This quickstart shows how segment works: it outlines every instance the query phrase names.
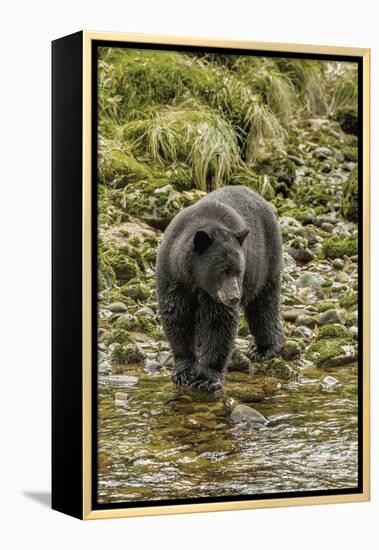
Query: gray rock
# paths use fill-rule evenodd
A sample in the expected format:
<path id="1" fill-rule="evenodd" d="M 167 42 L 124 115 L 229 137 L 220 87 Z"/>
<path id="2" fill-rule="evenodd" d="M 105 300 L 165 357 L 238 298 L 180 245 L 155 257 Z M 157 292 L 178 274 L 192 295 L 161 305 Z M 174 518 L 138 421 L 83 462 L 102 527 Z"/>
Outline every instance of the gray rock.
<path id="1" fill-rule="evenodd" d="M 324 277 L 315 273 L 307 272 L 303 272 L 299 279 L 295 283 L 298 288 L 303 288 L 308 287 L 315 291 L 321 288 L 325 281 Z"/>
<path id="2" fill-rule="evenodd" d="M 335 378 L 331 376 L 326 376 L 322 381 L 320 384 L 322 390 L 326 392 L 334 392 L 341 388 L 342 384 Z"/>
<path id="3" fill-rule="evenodd" d="M 112 373 L 112 367 L 109 361 L 100 361 L 98 365 L 98 373 L 102 375 L 107 375 Z"/>
<path id="4" fill-rule="evenodd" d="M 339 323 L 343 324 L 344 317 L 341 310 L 333 309 L 329 309 L 319 315 L 318 321 L 320 325 Z"/>
<path id="5" fill-rule="evenodd" d="M 161 364 L 157 361 L 153 359 L 146 359 L 144 367 L 144 370 L 148 372 L 153 373 L 158 372 L 162 368 Z"/>
<path id="6" fill-rule="evenodd" d="M 231 413 L 231 419 L 233 423 L 238 424 L 242 424 L 250 426 L 258 425 L 267 424 L 268 420 L 263 415 L 253 408 L 246 405 L 240 404 L 233 409 Z"/>
<path id="7" fill-rule="evenodd" d="M 135 316 L 128 313 L 124 313 L 119 315 L 115 323 L 115 325 L 126 323 L 131 327 L 134 325 L 135 326 L 138 324 Z"/>
<path id="8" fill-rule="evenodd" d="M 289 339 L 284 342 L 281 352 L 281 354 L 286 360 L 291 360 L 299 356 L 301 352 L 301 350 L 300 346 L 298 342 L 294 340 Z"/>
<path id="9" fill-rule="evenodd" d="M 319 160 L 324 160 L 333 155 L 333 151 L 330 148 L 326 147 L 319 147 L 313 152 L 313 156 Z"/>
<path id="10" fill-rule="evenodd" d="M 228 370 L 232 371 L 245 372 L 249 372 L 250 362 L 249 360 L 241 350 L 235 348 L 230 358 L 228 366 Z"/>
<path id="11" fill-rule="evenodd" d="M 317 324 L 317 319 L 314 317 L 307 315 L 299 315 L 296 319 L 296 325 L 299 326 L 305 326 L 310 328 L 314 328 Z"/>
<path id="12" fill-rule="evenodd" d="M 146 306 L 144 306 L 136 312 L 136 316 L 147 316 L 153 318 L 155 318 L 155 313 L 150 307 Z"/>
<path id="13" fill-rule="evenodd" d="M 128 394 L 123 392 L 116 392 L 115 395 L 115 405 L 121 407 L 127 407 L 129 404 L 130 400 Z"/>
<path id="14" fill-rule="evenodd" d="M 334 229 L 334 225 L 330 223 L 326 222 L 322 222 L 321 225 L 321 229 L 326 232 L 331 233 L 332 233 Z"/>
<path id="15" fill-rule="evenodd" d="M 303 159 L 294 155 L 289 154 L 288 157 L 288 159 L 292 161 L 295 165 L 299 166 L 303 166 L 305 164 Z"/>
<path id="16" fill-rule="evenodd" d="M 330 173 L 332 170 L 333 169 L 331 164 L 330 163 L 326 163 L 322 168 L 321 172 L 324 173 Z"/>
<path id="17" fill-rule="evenodd" d="M 292 272 L 296 269 L 297 265 L 296 262 L 292 256 L 285 251 L 283 254 L 282 260 L 283 270 L 285 272 Z"/>
<path id="18" fill-rule="evenodd" d="M 174 366 L 174 360 L 173 355 L 171 351 L 161 351 L 159 354 L 157 359 L 159 363 L 163 366 L 167 367 L 168 366 Z"/>
<path id="19" fill-rule="evenodd" d="M 288 253 L 292 256 L 295 261 L 304 264 L 304 263 L 308 263 L 314 259 L 314 255 L 312 251 L 308 248 L 307 247 L 303 248 L 297 248 L 291 247 L 288 249 Z"/>
<path id="20" fill-rule="evenodd" d="M 115 302 L 108 305 L 107 309 L 113 313 L 124 313 L 127 311 L 127 307 L 124 303 L 120 302 Z"/>
<path id="21" fill-rule="evenodd" d="M 98 380 L 99 386 L 125 387 L 131 387 L 138 383 L 139 378 L 135 376 L 121 375 L 111 375 L 109 376 L 99 376 Z"/>
<path id="22" fill-rule="evenodd" d="M 350 334 L 353 338 L 357 340 L 358 338 L 358 327 L 356 326 L 352 326 L 348 328 L 350 329 L 349 330 Z"/>
<path id="23" fill-rule="evenodd" d="M 294 330 L 293 335 L 293 336 L 303 338 L 312 338 L 314 334 L 312 330 L 308 327 L 300 325 Z"/>
<path id="24" fill-rule="evenodd" d="M 333 268 L 335 269 L 342 270 L 344 266 L 345 263 L 343 259 L 341 258 L 335 258 L 332 262 Z"/>
<path id="25" fill-rule="evenodd" d="M 339 162 L 344 162 L 345 158 L 343 152 L 338 150 L 337 150 L 334 155 L 334 158 Z"/>
<path id="26" fill-rule="evenodd" d="M 288 216 L 284 216 L 284 217 L 279 218 L 279 222 L 282 233 L 284 236 L 289 234 L 292 233 L 296 233 L 296 231 L 302 227 L 300 223 L 294 218 Z"/>
<path id="27" fill-rule="evenodd" d="M 282 315 L 284 320 L 290 322 L 294 322 L 299 316 L 304 315 L 309 315 L 310 311 L 307 310 L 303 308 L 291 308 L 283 311 Z"/>

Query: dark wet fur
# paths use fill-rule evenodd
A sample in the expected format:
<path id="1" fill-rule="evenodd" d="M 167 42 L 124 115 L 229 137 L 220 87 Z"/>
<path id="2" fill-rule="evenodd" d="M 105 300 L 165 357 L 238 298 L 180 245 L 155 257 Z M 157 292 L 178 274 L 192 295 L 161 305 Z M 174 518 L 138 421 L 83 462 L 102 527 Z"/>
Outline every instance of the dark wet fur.
<path id="1" fill-rule="evenodd" d="M 195 205 L 185 209 L 174 218 L 167 228 L 158 251 L 157 268 L 157 293 L 160 318 L 175 359 L 173 382 L 178 385 L 206 391 L 215 392 L 222 390 L 227 363 L 233 348 L 239 320 L 239 305 L 226 305 L 219 300 L 217 292 L 221 289 L 228 300 L 237 293 L 256 344 L 248 350 L 251 360 L 264 361 L 280 352 L 283 336 L 279 312 L 280 300 L 280 280 L 282 245 L 279 227 L 271 205 L 246 187 L 230 186 L 210 193 Z"/>

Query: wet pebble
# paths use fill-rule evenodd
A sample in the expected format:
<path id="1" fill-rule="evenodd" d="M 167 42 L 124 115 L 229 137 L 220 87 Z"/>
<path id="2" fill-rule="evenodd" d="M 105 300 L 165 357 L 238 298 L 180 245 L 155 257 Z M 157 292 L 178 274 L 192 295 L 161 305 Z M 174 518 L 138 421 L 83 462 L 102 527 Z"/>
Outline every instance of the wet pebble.
<path id="1" fill-rule="evenodd" d="M 233 410 L 231 414 L 231 419 L 233 423 L 238 424 L 242 424 L 251 426 L 258 425 L 267 424 L 268 420 L 260 413 L 256 410 L 246 405 L 241 404 L 236 406 Z"/>
<path id="2" fill-rule="evenodd" d="M 128 394 L 124 392 L 116 392 L 115 395 L 115 404 L 116 406 L 127 407 L 129 404 L 130 399 L 129 398 Z"/>
<path id="3" fill-rule="evenodd" d="M 99 376 L 98 381 L 100 386 L 122 386 L 129 387 L 133 386 L 139 382 L 139 378 L 135 376 L 123 375 L 111 375 L 109 376 Z"/>
<path id="4" fill-rule="evenodd" d="M 124 303 L 120 302 L 114 302 L 110 304 L 109 304 L 107 308 L 107 309 L 113 313 L 124 313 L 127 311 L 127 307 Z"/>
<path id="5" fill-rule="evenodd" d="M 289 339 L 284 342 L 281 352 L 281 354 L 285 359 L 290 360 L 295 358 L 299 356 L 301 352 L 301 350 L 300 346 L 298 342 L 294 340 Z"/>
<path id="6" fill-rule="evenodd" d="M 326 232 L 331 233 L 332 233 L 334 229 L 334 225 L 330 223 L 326 222 L 323 222 L 321 225 L 321 229 Z"/>
<path id="7" fill-rule="evenodd" d="M 146 359 L 144 366 L 144 370 L 151 373 L 155 373 L 159 371 L 162 367 L 160 363 L 157 361 L 153 359 Z"/>
<path id="8" fill-rule="evenodd" d="M 341 270 L 343 269 L 345 263 L 343 259 L 339 258 L 336 258 L 332 261 L 332 265 L 334 269 Z"/>
<path id="9" fill-rule="evenodd" d="M 333 392 L 339 389 L 342 385 L 337 379 L 331 376 L 326 376 L 322 381 L 320 384 L 321 389 L 324 391 L 329 392 Z"/>

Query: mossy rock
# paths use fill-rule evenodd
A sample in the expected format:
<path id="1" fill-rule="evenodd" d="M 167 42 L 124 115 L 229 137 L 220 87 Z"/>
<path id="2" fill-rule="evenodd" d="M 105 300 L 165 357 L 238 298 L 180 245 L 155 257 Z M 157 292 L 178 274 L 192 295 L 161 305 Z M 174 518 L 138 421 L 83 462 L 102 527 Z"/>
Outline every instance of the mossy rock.
<path id="1" fill-rule="evenodd" d="M 349 338 L 349 333 L 348 329 L 344 326 L 340 324 L 328 324 L 320 327 L 318 335 L 316 341 L 324 339 L 347 338 Z"/>
<path id="2" fill-rule="evenodd" d="M 111 362 L 115 364 L 133 364 L 138 363 L 144 360 L 144 356 L 139 350 L 135 343 L 132 342 L 125 345 L 117 345 L 111 354 Z"/>
<path id="3" fill-rule="evenodd" d="M 110 261 L 103 255 L 99 252 L 98 263 L 98 289 L 100 292 L 110 287 L 115 283 L 116 279 L 115 272 Z"/>
<path id="4" fill-rule="evenodd" d="M 347 219 L 354 222 L 358 222 L 359 198 L 359 185 L 358 168 L 355 168 L 350 174 L 345 183 L 343 187 L 343 198 L 341 211 L 343 216 Z"/>
<path id="5" fill-rule="evenodd" d="M 266 375 L 270 376 L 284 380 L 297 380 L 299 376 L 298 370 L 281 359 L 277 358 L 272 358 L 267 364 L 266 371 Z"/>
<path id="6" fill-rule="evenodd" d="M 131 183 L 138 182 L 152 178 L 152 172 L 146 164 L 138 161 L 131 153 L 126 151 L 121 147 L 113 146 L 108 144 L 100 147 L 99 164 L 99 179 L 102 184 L 115 188 L 122 188 Z"/>
<path id="7" fill-rule="evenodd" d="M 274 176 L 278 182 L 283 182 L 290 188 L 294 182 L 296 177 L 296 167 L 295 163 L 291 160 L 287 158 L 267 158 L 262 161 L 257 165 L 256 169 L 259 174 L 263 175 Z"/>
<path id="8" fill-rule="evenodd" d="M 356 362 L 357 358 L 357 344 L 351 337 L 338 338 L 319 338 L 314 342 L 310 346 L 304 356 L 318 367 L 323 368 L 327 368 L 337 366 L 341 366 Z"/>
<path id="9" fill-rule="evenodd" d="M 133 278 L 137 277 L 141 275 L 141 271 L 136 261 L 125 255 L 126 254 L 119 251 L 116 254 L 112 255 L 109 259 L 117 279 L 120 281 L 127 281 Z"/>
<path id="10" fill-rule="evenodd" d="M 344 295 L 340 300 L 339 302 L 341 307 L 343 307 L 347 309 L 351 309 L 358 305 L 359 296 L 357 291 L 355 291 Z"/>
<path id="11" fill-rule="evenodd" d="M 331 309 L 335 309 L 336 307 L 336 303 L 334 302 L 325 301 L 327 302 L 323 302 L 319 303 L 318 307 L 318 311 L 321 313 L 322 313 Z"/>
<path id="12" fill-rule="evenodd" d="M 151 294 L 150 288 L 146 285 L 140 282 L 132 282 L 132 280 L 127 284 L 126 284 L 121 287 L 121 291 L 122 295 L 130 298 L 137 301 L 142 301 L 147 300 L 150 296 L 150 292 Z"/>
<path id="13" fill-rule="evenodd" d="M 144 317 L 140 316 L 142 317 L 138 317 L 138 329 L 142 332 L 154 338 L 161 338 L 162 336 L 162 332 L 157 322 L 152 319 L 148 317 Z"/>
<path id="14" fill-rule="evenodd" d="M 242 351 L 235 347 L 232 354 L 228 364 L 228 370 L 231 371 L 245 372 L 249 372 L 250 365 L 250 361 Z"/>
<path id="15" fill-rule="evenodd" d="M 342 108 L 337 110 L 335 117 L 339 123 L 344 132 L 358 136 L 359 134 L 359 127 L 358 114 L 356 109 L 348 108 Z"/>
<path id="16" fill-rule="evenodd" d="M 333 259 L 337 258 L 341 258 L 345 256 L 353 256 L 358 254 L 358 240 L 356 236 L 343 237 L 336 235 L 325 240 L 323 244 L 321 249 L 323 257 Z"/>
<path id="17" fill-rule="evenodd" d="M 131 343 L 133 342 L 129 332 L 121 328 L 114 328 L 109 332 L 105 333 L 101 340 L 103 342 L 108 345 L 115 343 L 122 345 Z"/>

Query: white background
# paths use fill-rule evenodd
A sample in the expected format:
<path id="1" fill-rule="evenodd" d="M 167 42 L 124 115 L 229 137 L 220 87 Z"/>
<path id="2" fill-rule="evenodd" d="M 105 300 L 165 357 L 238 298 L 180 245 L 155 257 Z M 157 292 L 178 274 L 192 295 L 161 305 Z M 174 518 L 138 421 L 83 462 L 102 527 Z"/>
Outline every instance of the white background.
<path id="1" fill-rule="evenodd" d="M 81 29 L 187 35 L 252 40 L 372 47 L 372 169 L 372 208 L 377 205 L 378 97 L 378 30 L 374 1 L 289 0 L 227 1 L 193 0 L 186 2 L 164 0 L 48 1 L 34 0 L 21 2 L 15 0 L 1 6 L 0 121 L 1 157 L 0 174 L 1 272 L 0 301 L 1 369 L 0 502 L 0 543 L 3 548 L 91 548 L 111 550 L 121 548 L 231 548 L 259 546 L 271 549 L 374 548 L 378 542 L 378 431 L 377 315 L 372 324 L 373 344 L 372 371 L 373 404 L 372 502 L 368 503 L 160 517 L 81 522 L 50 510 L 47 504 L 50 480 L 50 40 Z M 374 315 L 377 308 L 378 254 L 373 254 L 372 297 Z M 373 216 L 372 250 L 378 249 L 377 209 Z"/>

